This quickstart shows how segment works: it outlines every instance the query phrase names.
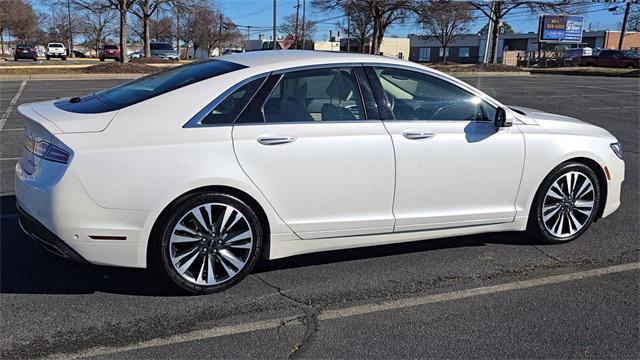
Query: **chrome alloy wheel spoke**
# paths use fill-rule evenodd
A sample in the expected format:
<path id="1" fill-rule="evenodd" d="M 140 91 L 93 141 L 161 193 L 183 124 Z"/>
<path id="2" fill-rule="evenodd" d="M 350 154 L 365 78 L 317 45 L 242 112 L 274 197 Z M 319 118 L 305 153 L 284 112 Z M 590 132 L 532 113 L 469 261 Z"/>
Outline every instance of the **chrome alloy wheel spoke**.
<path id="1" fill-rule="evenodd" d="M 547 231 L 559 238 L 564 238 L 572 236 L 582 229 L 588 222 L 594 209 L 595 203 L 595 190 L 592 182 L 587 176 L 580 172 L 574 171 L 565 174 L 556 180 L 547 191 L 543 200 L 542 213 L 542 221 Z"/>
<path id="2" fill-rule="evenodd" d="M 248 221 L 241 212 L 229 205 L 220 203 L 208 203 L 196 207 L 188 211 L 177 223 L 174 227 L 169 242 L 169 248 L 171 260 L 175 269 L 179 275 L 188 281 L 200 285 L 215 285 L 228 281 L 237 275 L 247 264 L 251 256 L 253 245 L 253 233 Z"/>

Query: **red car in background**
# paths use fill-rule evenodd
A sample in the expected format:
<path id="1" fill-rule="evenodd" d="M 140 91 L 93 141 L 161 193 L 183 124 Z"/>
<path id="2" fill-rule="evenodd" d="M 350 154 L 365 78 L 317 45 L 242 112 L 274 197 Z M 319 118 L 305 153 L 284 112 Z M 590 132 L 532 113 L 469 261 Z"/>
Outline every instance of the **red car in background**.
<path id="1" fill-rule="evenodd" d="M 99 57 L 100 61 L 104 61 L 106 59 L 112 59 L 118 61 L 120 58 L 120 50 L 118 46 L 116 45 L 104 45 L 101 49 L 99 55 Z"/>
<path id="2" fill-rule="evenodd" d="M 580 66 L 586 66 L 614 67 L 623 68 L 640 68 L 640 57 L 637 52 L 613 50 L 602 50 L 598 55 L 592 56 L 582 56 L 580 60 Z"/>

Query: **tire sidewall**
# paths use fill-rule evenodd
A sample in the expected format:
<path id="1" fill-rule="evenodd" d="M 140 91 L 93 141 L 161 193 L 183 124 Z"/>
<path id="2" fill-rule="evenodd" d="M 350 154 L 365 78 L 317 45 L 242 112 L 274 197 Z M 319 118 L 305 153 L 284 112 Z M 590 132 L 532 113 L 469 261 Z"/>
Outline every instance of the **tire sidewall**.
<path id="1" fill-rule="evenodd" d="M 549 243 L 567 243 L 581 236 L 590 226 L 596 218 L 600 206 L 601 196 L 600 184 L 594 171 L 589 167 L 581 163 L 567 163 L 561 165 L 556 168 L 545 178 L 538 191 L 533 205 L 533 209 L 535 232 L 541 236 L 543 240 Z M 544 224 L 542 210 L 545 195 L 554 182 L 567 173 L 572 171 L 579 172 L 588 177 L 593 185 L 595 194 L 594 199 L 594 206 L 592 212 L 584 226 L 576 233 L 568 237 L 560 238 L 550 233 L 546 228 Z"/>
<path id="2" fill-rule="evenodd" d="M 211 192 L 191 195 L 178 202 L 168 213 L 164 219 L 159 233 L 160 239 L 155 245 L 154 256 L 158 269 L 170 282 L 182 290 L 196 294 L 209 294 L 225 290 L 233 286 L 250 274 L 260 258 L 263 246 L 263 230 L 258 217 L 253 209 L 243 201 L 228 194 Z M 220 284 L 208 286 L 195 284 L 181 277 L 175 270 L 170 257 L 170 240 L 173 229 L 179 220 L 189 211 L 199 205 L 208 203 L 222 203 L 232 206 L 246 217 L 253 235 L 253 247 L 245 267 L 230 280 Z"/>

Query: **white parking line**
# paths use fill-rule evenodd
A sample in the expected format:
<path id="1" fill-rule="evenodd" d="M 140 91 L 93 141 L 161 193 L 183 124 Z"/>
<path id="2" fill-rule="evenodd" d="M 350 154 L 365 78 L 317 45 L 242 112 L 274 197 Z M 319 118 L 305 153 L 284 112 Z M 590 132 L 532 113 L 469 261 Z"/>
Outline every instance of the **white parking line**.
<path id="1" fill-rule="evenodd" d="M 559 275 L 470 289 L 383 302 L 350 307 L 341 309 L 324 311 L 319 315 L 318 320 L 331 320 L 391 310 L 395 310 L 422 305 L 458 300 L 467 298 L 535 287 L 585 279 L 604 275 L 636 270 L 640 270 L 640 262 L 630 263 Z M 98 356 L 104 356 L 127 351 L 138 350 L 187 342 L 270 329 L 274 329 L 291 319 L 275 319 L 218 327 L 144 341 L 132 345 L 117 347 L 97 347 L 74 353 L 64 353 L 52 355 L 48 358 L 59 359 L 80 358 Z"/>
<path id="2" fill-rule="evenodd" d="M 634 107 L 626 106 L 614 106 L 610 107 L 591 107 L 586 109 L 591 110 L 600 110 L 619 109 L 640 109 L 640 107 L 638 106 L 632 106 Z"/>
<path id="3" fill-rule="evenodd" d="M 7 108 L 0 118 L 0 129 L 1 131 L 3 127 L 10 114 L 23 91 L 28 81 L 29 80 L 24 80 L 21 84 L 19 89 L 18 90 L 18 91 L 11 101 L 7 107 Z"/>

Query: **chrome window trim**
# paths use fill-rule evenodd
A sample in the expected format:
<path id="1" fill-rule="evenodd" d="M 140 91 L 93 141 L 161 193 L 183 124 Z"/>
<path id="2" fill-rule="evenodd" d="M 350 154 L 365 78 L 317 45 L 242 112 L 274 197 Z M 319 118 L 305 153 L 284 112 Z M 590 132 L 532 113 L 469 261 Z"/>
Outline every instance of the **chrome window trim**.
<path id="1" fill-rule="evenodd" d="M 464 82 L 458 79 L 448 77 L 426 68 L 423 69 L 416 67 L 406 65 L 371 62 L 361 63 L 365 67 L 395 68 L 404 70 L 417 72 L 440 79 L 460 88 L 478 97 L 487 102 L 492 106 L 507 108 L 503 104 L 484 93 Z"/>

